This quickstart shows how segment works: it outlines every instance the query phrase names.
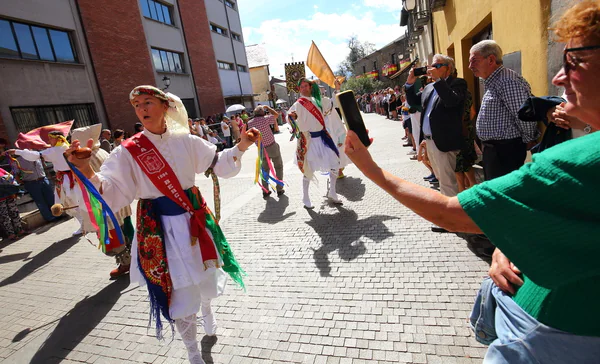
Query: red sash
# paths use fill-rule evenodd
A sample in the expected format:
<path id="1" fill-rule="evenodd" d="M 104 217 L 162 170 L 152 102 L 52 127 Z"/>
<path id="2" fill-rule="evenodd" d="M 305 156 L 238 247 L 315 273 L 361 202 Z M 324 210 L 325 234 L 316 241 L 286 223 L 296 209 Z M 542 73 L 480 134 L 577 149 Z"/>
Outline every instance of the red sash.
<path id="1" fill-rule="evenodd" d="M 211 260 L 218 260 L 218 255 L 212 240 L 206 231 L 206 219 L 205 215 L 207 212 L 205 202 L 199 210 L 194 210 L 193 205 L 184 191 L 175 173 L 153 143 L 143 134 L 139 133 L 121 143 L 130 153 L 143 171 L 157 189 L 167 197 L 191 214 L 190 226 L 190 231 L 192 238 L 192 245 L 195 245 L 197 239 L 200 241 L 200 249 L 202 256 L 204 262 Z"/>
<path id="2" fill-rule="evenodd" d="M 322 125 L 323 129 L 326 129 L 324 120 L 323 116 L 321 112 L 311 101 L 306 98 L 299 98 L 298 101 L 301 105 L 309 111 L 319 122 Z"/>

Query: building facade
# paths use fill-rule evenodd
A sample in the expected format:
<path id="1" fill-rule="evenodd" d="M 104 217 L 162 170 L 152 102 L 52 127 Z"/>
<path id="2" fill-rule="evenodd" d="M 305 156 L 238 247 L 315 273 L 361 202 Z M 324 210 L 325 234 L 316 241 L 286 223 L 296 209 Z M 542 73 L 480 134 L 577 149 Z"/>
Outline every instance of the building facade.
<path id="1" fill-rule="evenodd" d="M 0 91 L 0 135 L 14 141 L 20 132 L 26 132 L 39 126 L 75 119 L 75 126 L 79 126 L 101 123 L 112 129 L 120 128 L 132 133 L 136 117 L 128 101 L 129 92 L 137 85 L 148 84 L 167 89 L 182 99 L 190 116 L 194 117 L 224 112 L 229 101 L 237 101 L 250 88 L 250 78 L 247 68 L 237 4 L 230 0 L 124 0 L 99 3 L 91 0 L 5 0 L 0 3 L 0 77 L 2 84 Z M 219 15 L 217 8 L 228 14 L 224 24 L 214 19 Z M 221 63 L 235 64 L 234 69 L 224 73 L 219 67 Z M 216 22 L 226 30 L 226 35 L 216 33 L 213 26 Z M 230 37 L 229 43 L 215 37 Z M 227 45 L 232 54 L 222 50 Z"/>
<path id="2" fill-rule="evenodd" d="M 270 99 L 270 95 L 271 85 L 269 80 L 270 78 L 269 63 L 266 49 L 261 44 L 256 44 L 254 45 L 250 45 L 246 47 L 246 54 L 247 54 L 253 93 L 255 102 L 262 104 L 267 103 Z"/>
<path id="3" fill-rule="evenodd" d="M 420 18 L 425 24 L 425 31 L 415 37 L 413 52 L 421 54 L 418 44 L 429 42 L 433 33 L 433 50 L 428 54 L 439 53 L 450 55 L 455 59 L 458 75 L 467 81 L 470 91 L 475 95 L 474 99 L 478 106 L 484 91 L 483 82 L 474 76 L 468 68 L 469 60 L 469 51 L 472 45 L 484 39 L 493 39 L 502 47 L 504 54 L 504 65 L 522 75 L 530 84 L 535 95 L 547 95 L 551 89 L 550 84 L 550 74 L 555 74 L 560 60 L 560 56 L 547 31 L 552 15 L 567 5 L 568 1 L 558 1 L 547 0 L 533 1 L 507 0 L 499 2 L 492 0 L 416 0 L 416 8 L 410 12 L 413 19 Z M 427 34 L 426 29 L 432 29 L 431 33 Z M 550 57 L 559 57 L 555 62 Z"/>
<path id="4" fill-rule="evenodd" d="M 359 60 L 353 64 L 354 70 L 354 74 L 360 77 L 371 77 L 384 82 L 386 85 L 391 85 L 400 81 L 393 75 L 397 75 L 403 60 L 410 55 L 407 49 L 408 43 L 403 35 L 380 49 Z"/>
<path id="5" fill-rule="evenodd" d="M 213 46 L 217 63 L 221 86 L 226 105 L 241 104 L 250 109 L 253 105 L 253 98 L 252 87 L 242 31 L 241 22 L 236 1 L 232 0 L 204 0 L 206 7 Z"/>

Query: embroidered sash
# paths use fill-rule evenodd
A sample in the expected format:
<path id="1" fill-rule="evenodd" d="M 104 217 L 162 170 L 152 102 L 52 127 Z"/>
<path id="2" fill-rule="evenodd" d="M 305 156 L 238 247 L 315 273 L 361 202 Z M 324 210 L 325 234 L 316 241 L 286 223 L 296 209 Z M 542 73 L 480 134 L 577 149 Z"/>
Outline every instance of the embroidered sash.
<path id="1" fill-rule="evenodd" d="M 72 190 L 75 186 L 75 181 L 72 170 L 68 170 L 66 171 L 56 171 L 56 182 L 55 186 L 57 193 L 58 197 L 61 198 L 64 178 L 66 176 L 69 180 L 69 188 Z"/>
<path id="2" fill-rule="evenodd" d="M 339 158 L 339 151 L 337 147 L 326 128 L 324 119 L 323 115 L 319 109 L 309 100 L 305 98 L 301 98 L 297 101 L 317 119 L 323 128 L 319 133 L 322 140 L 326 147 L 330 148 Z"/>
<path id="3" fill-rule="evenodd" d="M 127 149 L 145 174 L 159 191 L 191 215 L 190 224 L 190 233 L 192 237 L 192 246 L 198 241 L 205 269 L 209 267 L 219 267 L 218 253 L 212 240 L 206 230 L 206 218 L 207 210 L 205 202 L 198 209 L 194 209 L 193 205 L 181 185 L 175 173 L 153 143 L 143 134 L 139 133 L 121 144 Z M 137 238 L 138 242 L 138 259 L 141 272 L 147 283 L 150 299 L 152 317 L 156 319 L 157 327 L 157 337 L 161 336 L 160 312 L 168 320 L 172 322 L 169 313 L 170 300 L 173 288 L 168 267 L 164 238 L 161 228 L 149 235 L 149 230 L 144 227 L 140 229 L 138 224 Z M 145 223 L 152 225 L 154 219 L 150 219 Z"/>

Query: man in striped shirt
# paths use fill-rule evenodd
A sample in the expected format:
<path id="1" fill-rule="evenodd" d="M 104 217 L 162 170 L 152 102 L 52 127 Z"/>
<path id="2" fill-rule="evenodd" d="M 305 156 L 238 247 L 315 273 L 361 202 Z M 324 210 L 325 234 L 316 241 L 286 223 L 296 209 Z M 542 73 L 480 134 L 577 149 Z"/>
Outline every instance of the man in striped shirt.
<path id="1" fill-rule="evenodd" d="M 515 72 L 503 66 L 502 50 L 496 42 L 491 40 L 484 40 L 474 45 L 470 50 L 469 67 L 473 72 L 475 76 L 484 79 L 485 91 L 476 124 L 477 134 L 483 144 L 483 162 L 485 178 L 487 180 L 502 176 L 520 168 L 524 163 L 527 151 L 535 144 L 539 134 L 536 122 L 526 122 L 518 119 L 518 111 L 521 106 L 531 95 L 531 88 L 527 81 Z"/>
<path id="2" fill-rule="evenodd" d="M 269 158 L 270 158 L 274 167 L 277 179 L 282 180 L 283 178 L 283 164 L 279 146 L 275 139 L 270 126 L 275 124 L 279 115 L 277 111 L 268 106 L 257 106 L 254 111 L 254 118 L 248 122 L 248 129 L 256 128 L 261 132 L 262 140 Z M 263 192 L 263 198 L 267 198 L 271 193 L 269 189 L 268 181 L 262 181 L 263 186 L 268 192 Z M 262 165 L 263 173 L 268 173 L 269 171 L 268 161 L 263 157 Z M 277 195 L 280 196 L 284 194 L 283 186 L 277 185 Z M 271 115 L 266 115 L 267 110 Z"/>

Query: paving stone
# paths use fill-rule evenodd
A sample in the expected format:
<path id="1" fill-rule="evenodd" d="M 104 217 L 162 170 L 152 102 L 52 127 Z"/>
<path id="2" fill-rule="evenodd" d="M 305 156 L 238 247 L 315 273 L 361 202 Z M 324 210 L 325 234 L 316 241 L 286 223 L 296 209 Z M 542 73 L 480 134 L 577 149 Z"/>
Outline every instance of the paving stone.
<path id="1" fill-rule="evenodd" d="M 467 249 L 465 241 L 453 234 L 437 234 L 430 231 L 430 224 L 401 205 L 367 179 L 352 164 L 345 169 L 347 177 L 338 181 L 337 187 L 344 206 L 330 206 L 322 196 L 326 193 L 327 177 L 317 173 L 318 184 L 311 184 L 310 193 L 315 209 L 307 212 L 301 205 L 301 175 L 293 163 L 295 143 L 290 143 L 287 131 L 275 136 L 281 146 L 284 163 L 284 179 L 288 185 L 284 196 L 261 199 L 261 189 L 253 184 L 256 149 L 251 147 L 244 157 L 242 171 L 231 179 L 220 179 L 222 212 L 221 227 L 246 274 L 246 293 L 231 283 L 225 295 L 212 301 L 220 328 L 214 342 L 203 336 L 200 320 L 198 330 L 204 353 L 217 363 L 325 363 L 330 364 L 387 363 L 463 363 L 480 362 L 486 349 L 473 339 L 467 320 L 476 292 L 489 267 Z M 1 244 L 0 257 L 28 253 L 28 259 L 3 263 L 0 272 L 0 311 L 7 314 L 0 316 L 0 360 L 10 362 L 57 362 L 178 364 L 187 362 L 187 352 L 177 333 L 171 343 L 170 325 L 165 325 L 165 342 L 160 342 L 153 336 L 155 328 L 148 328 L 149 307 L 146 289 L 129 285 L 128 277 L 110 282 L 108 272 L 115 266 L 114 259 L 105 256 L 84 239 L 72 238 L 70 233 L 77 227 L 73 219 L 46 226 L 13 244 Z M 369 113 L 364 118 L 376 142 L 369 149 L 381 167 L 412 182 L 426 186 L 422 178 L 430 172 L 404 154 L 407 148 L 398 148 L 401 124 Z M 211 180 L 199 175 L 196 181 L 209 205 L 213 204 Z"/>

